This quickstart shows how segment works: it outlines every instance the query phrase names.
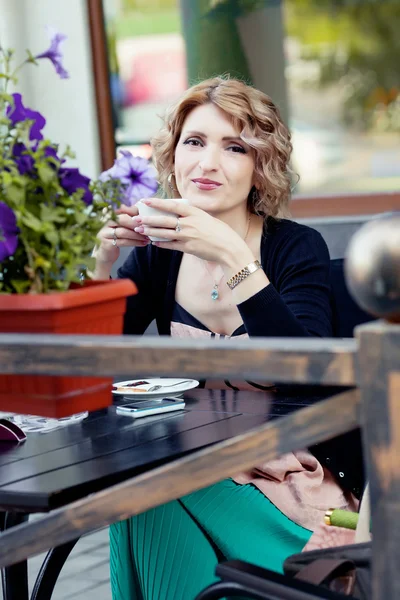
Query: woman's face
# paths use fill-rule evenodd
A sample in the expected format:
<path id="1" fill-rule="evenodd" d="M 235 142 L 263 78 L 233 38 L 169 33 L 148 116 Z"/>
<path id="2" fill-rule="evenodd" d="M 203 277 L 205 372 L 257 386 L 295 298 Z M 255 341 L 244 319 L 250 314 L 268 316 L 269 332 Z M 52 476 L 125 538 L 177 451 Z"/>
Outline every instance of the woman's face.
<path id="1" fill-rule="evenodd" d="M 226 113 L 211 103 L 195 107 L 185 120 L 175 153 L 175 163 L 174 167 L 176 184 L 181 196 L 188 199 L 192 205 L 202 209 L 209 213 L 217 215 L 235 210 L 240 206 L 247 207 L 247 199 L 254 182 L 254 151 L 241 140 L 239 136 L 240 132 L 234 128 Z"/>

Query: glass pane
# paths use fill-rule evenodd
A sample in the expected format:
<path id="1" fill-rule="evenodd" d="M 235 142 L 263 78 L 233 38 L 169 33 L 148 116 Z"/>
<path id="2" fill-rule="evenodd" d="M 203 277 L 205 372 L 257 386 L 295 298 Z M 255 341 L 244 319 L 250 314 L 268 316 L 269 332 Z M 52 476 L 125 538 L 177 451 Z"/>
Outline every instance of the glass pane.
<path id="1" fill-rule="evenodd" d="M 269 94 L 279 107 L 293 134 L 293 165 L 300 177 L 294 193 L 312 195 L 399 190 L 400 184 L 400 0 L 179 0 L 104 0 L 110 44 L 109 51 L 115 109 L 116 139 L 118 145 L 141 146 L 140 151 L 149 156 L 148 140 L 160 125 L 159 115 L 191 83 L 215 74 L 226 73 L 243 78 Z"/>
<path id="2" fill-rule="evenodd" d="M 294 143 L 294 164 L 301 177 L 298 192 L 308 193 L 371 192 L 398 190 L 400 186 L 400 62 L 400 2 L 394 0 L 284 0 L 286 77 L 290 109 L 290 121 Z"/>
<path id="3" fill-rule="evenodd" d="M 106 0 L 105 7 L 107 28 L 108 32 L 112 95 L 114 100 L 114 114 L 116 146 L 132 147 L 136 154 L 141 153 L 148 156 L 150 152 L 148 142 L 161 123 L 160 117 L 168 106 L 187 88 L 186 65 L 184 42 L 181 33 L 179 5 L 177 0 Z"/>

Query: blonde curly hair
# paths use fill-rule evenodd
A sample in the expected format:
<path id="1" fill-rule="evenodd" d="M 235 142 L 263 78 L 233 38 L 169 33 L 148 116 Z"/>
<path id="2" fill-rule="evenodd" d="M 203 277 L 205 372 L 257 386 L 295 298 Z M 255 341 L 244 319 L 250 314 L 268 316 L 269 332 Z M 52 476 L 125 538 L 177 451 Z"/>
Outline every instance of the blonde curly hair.
<path id="1" fill-rule="evenodd" d="M 255 150 L 255 174 L 256 190 L 253 186 L 248 198 L 249 210 L 259 215 L 276 217 L 288 215 L 288 205 L 290 197 L 292 176 L 289 164 L 292 148 L 290 132 L 282 120 L 278 109 L 269 96 L 237 79 L 225 77 L 216 77 L 204 81 L 188 89 L 180 99 L 166 114 L 163 127 L 151 141 L 154 162 L 162 188 L 168 196 L 173 191 L 176 198 L 176 187 L 174 179 L 174 155 L 186 117 L 195 107 L 209 103 L 213 103 L 231 117 L 233 126 L 241 132 L 240 136 L 243 141 Z"/>

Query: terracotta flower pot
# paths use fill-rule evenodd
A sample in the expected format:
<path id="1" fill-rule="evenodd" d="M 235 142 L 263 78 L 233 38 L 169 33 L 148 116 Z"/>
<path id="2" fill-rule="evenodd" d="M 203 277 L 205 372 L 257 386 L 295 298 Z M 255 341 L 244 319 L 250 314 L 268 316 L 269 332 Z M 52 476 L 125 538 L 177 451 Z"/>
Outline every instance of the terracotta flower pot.
<path id="1" fill-rule="evenodd" d="M 123 318 L 126 307 L 126 297 L 137 293 L 136 286 L 129 280 L 112 280 L 108 281 L 92 281 L 66 292 L 32 295 L 0 295 L 0 333 L 46 333 L 69 334 L 122 334 Z M 101 377 L 81 377 L 22 375 L 0 375 L 0 410 L 26 414 L 33 414 L 59 418 L 87 410 L 91 411 L 108 406 L 112 399 L 111 388 L 113 379 Z"/>

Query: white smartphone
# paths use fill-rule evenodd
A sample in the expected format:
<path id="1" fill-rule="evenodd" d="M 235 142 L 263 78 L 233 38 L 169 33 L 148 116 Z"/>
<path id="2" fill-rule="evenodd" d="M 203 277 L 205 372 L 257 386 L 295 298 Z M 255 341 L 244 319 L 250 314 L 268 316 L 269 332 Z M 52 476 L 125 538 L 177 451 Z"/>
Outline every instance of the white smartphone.
<path id="1" fill-rule="evenodd" d="M 179 398 L 165 398 L 158 400 L 140 401 L 119 406 L 117 406 L 116 411 L 118 414 L 137 418 L 166 413 L 174 411 L 185 409 L 185 401 Z"/>

